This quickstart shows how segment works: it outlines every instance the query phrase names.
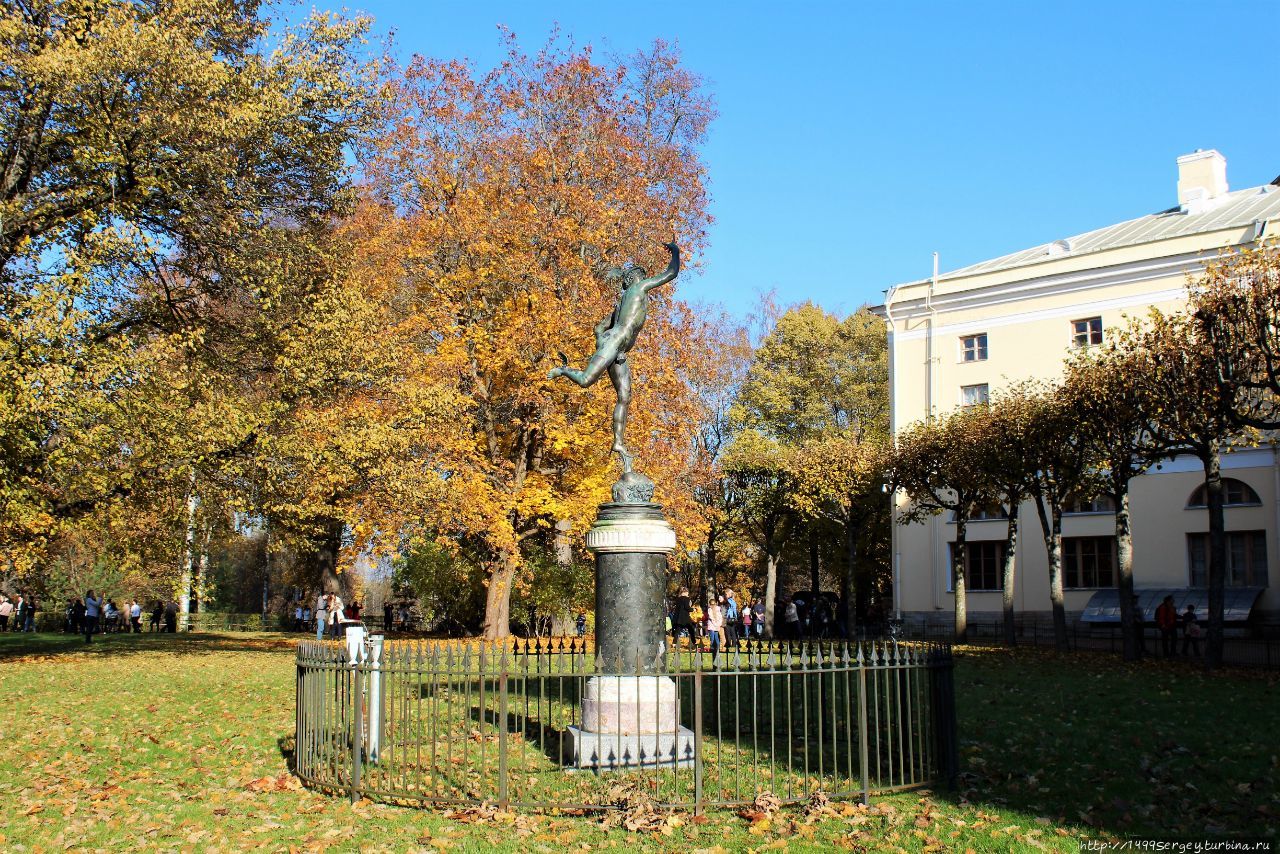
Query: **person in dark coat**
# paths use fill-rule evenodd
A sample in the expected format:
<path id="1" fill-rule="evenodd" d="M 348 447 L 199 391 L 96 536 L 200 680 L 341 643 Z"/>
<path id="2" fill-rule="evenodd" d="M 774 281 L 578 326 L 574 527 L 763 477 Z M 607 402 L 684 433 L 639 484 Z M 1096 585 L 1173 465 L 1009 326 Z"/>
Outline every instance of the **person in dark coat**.
<path id="1" fill-rule="evenodd" d="M 695 638 L 691 616 L 692 604 L 688 589 L 682 586 L 676 598 L 672 614 L 672 636 L 673 646 L 677 645 L 682 632 L 689 638 L 691 647 L 695 642 Z"/>

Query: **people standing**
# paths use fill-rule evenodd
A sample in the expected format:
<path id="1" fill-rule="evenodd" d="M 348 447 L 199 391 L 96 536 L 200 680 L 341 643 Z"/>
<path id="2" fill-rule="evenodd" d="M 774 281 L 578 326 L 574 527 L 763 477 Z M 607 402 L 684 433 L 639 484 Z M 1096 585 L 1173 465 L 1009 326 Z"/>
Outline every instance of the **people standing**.
<path id="1" fill-rule="evenodd" d="M 1162 656 L 1167 659 L 1173 657 L 1176 653 L 1176 635 L 1178 623 L 1178 617 L 1172 595 L 1166 595 L 1155 611 L 1155 621 L 1160 632 Z"/>
<path id="2" fill-rule="evenodd" d="M 102 599 L 94 596 L 94 591 L 89 589 L 84 597 L 85 613 L 82 625 L 86 643 L 91 643 L 91 638 L 97 627 L 102 607 Z"/>
<path id="3" fill-rule="evenodd" d="M 765 605 L 763 599 L 758 599 L 754 606 L 753 621 L 756 638 L 761 639 L 763 638 L 765 623 Z"/>
<path id="4" fill-rule="evenodd" d="M 584 638 L 586 634 L 587 619 L 584 612 L 579 612 L 575 619 L 575 630 L 578 638 Z"/>
<path id="5" fill-rule="evenodd" d="M 714 662 L 719 650 L 724 629 L 724 611 L 718 600 L 714 599 L 708 603 L 706 614 L 706 624 L 711 653 Z"/>
<path id="6" fill-rule="evenodd" d="M 13 603 L 5 596 L 0 593 L 0 632 L 8 632 L 10 619 L 14 609 Z"/>
<path id="7" fill-rule="evenodd" d="M 1196 618 L 1195 604 L 1188 604 L 1181 618 L 1183 630 L 1182 656 L 1187 656 L 1189 647 L 1194 650 L 1195 657 L 1200 657 L 1200 639 L 1203 632 Z"/>
<path id="8" fill-rule="evenodd" d="M 149 627 L 152 632 L 159 632 L 164 611 L 162 602 L 159 600 L 155 600 L 154 606 L 151 612 L 150 617 Z"/>
<path id="9" fill-rule="evenodd" d="M 15 608 L 15 622 L 14 631 L 22 632 L 26 630 L 27 613 L 29 608 L 29 604 L 25 592 L 19 592 Z"/>
<path id="10" fill-rule="evenodd" d="M 689 638 L 690 646 L 695 644 L 692 616 L 692 603 L 687 587 L 681 587 L 675 600 L 672 615 L 672 636 L 673 646 L 677 646 L 682 633 Z"/>
<path id="11" fill-rule="evenodd" d="M 177 622 L 179 610 L 176 601 L 172 600 L 165 606 L 164 613 L 165 631 L 169 633 L 176 633 L 177 629 Z"/>
<path id="12" fill-rule="evenodd" d="M 304 609 L 300 600 L 295 605 L 293 631 L 296 632 L 300 632 L 303 630 L 304 620 Z"/>
<path id="13" fill-rule="evenodd" d="M 740 620 L 740 612 L 732 590 L 728 589 L 725 594 L 724 609 L 724 639 L 726 647 L 737 647 L 738 641 L 737 627 Z"/>
<path id="14" fill-rule="evenodd" d="M 314 611 L 314 615 L 316 623 L 316 640 L 323 640 L 324 634 L 327 624 L 329 594 L 323 592 L 318 595 Z"/>
<path id="15" fill-rule="evenodd" d="M 741 614 L 742 637 L 746 640 L 749 646 L 752 637 L 752 630 L 753 618 L 752 603 L 748 600 L 743 603 Z"/>
<path id="16" fill-rule="evenodd" d="M 340 636 L 341 624 L 345 619 L 344 608 L 344 604 L 339 594 L 335 592 L 330 599 L 328 618 L 331 633 L 331 637 L 336 638 Z"/>
<path id="17" fill-rule="evenodd" d="M 801 638 L 801 620 L 797 603 L 795 599 L 788 599 L 784 612 L 784 621 L 787 627 L 786 637 L 793 640 Z"/>
<path id="18" fill-rule="evenodd" d="M 133 633 L 138 634 L 142 632 L 141 623 L 142 607 L 135 598 L 131 603 L 129 610 L 130 624 Z"/>
<path id="19" fill-rule="evenodd" d="M 393 628 L 394 612 L 394 607 L 392 602 L 388 600 L 384 602 L 383 607 L 384 632 L 391 632 Z"/>

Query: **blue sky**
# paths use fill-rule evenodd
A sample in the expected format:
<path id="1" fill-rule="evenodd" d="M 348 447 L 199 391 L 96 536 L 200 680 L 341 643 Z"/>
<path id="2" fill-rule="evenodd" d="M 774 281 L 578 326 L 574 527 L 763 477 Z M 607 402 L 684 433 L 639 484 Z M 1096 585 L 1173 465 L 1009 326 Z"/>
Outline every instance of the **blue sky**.
<path id="1" fill-rule="evenodd" d="M 1280 2 L 1038 3 L 959 3 L 555 2 L 459 3 L 356 0 L 352 7 L 373 14 L 376 32 L 394 30 L 400 53 L 467 58 L 482 69 L 501 61 L 500 23 L 512 28 L 528 50 L 541 46 L 555 22 L 578 43 L 625 54 L 660 37 L 680 44 L 687 68 L 705 77 L 720 109 L 706 151 L 715 220 L 702 274 L 681 277 L 684 298 L 722 304 L 739 316 L 749 311 L 760 291 L 775 290 L 784 304 L 810 299 L 841 314 L 880 300 L 885 287 L 928 276 L 934 250 L 944 270 L 1174 206 L 1177 155 L 1212 147 L 1226 155 L 1232 189 L 1264 184 L 1280 175 L 1280 53 L 1274 49 Z"/>

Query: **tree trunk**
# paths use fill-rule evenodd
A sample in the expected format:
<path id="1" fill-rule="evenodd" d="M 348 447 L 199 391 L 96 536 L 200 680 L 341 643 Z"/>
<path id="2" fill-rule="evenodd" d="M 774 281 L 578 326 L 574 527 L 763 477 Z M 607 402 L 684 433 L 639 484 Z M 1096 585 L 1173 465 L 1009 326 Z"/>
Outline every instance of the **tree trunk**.
<path id="1" fill-rule="evenodd" d="M 1036 496 L 1037 511 L 1040 521 L 1046 549 L 1049 573 L 1051 606 L 1053 616 L 1055 647 L 1062 652 L 1068 649 L 1061 561 L 1061 506 L 1055 494 Z M 1045 506 L 1047 500 L 1049 507 Z"/>
<path id="2" fill-rule="evenodd" d="M 864 592 L 861 585 L 855 583 L 855 575 L 857 564 L 857 540 L 854 519 L 850 515 L 845 521 L 846 570 L 841 576 L 841 604 L 843 612 L 844 638 L 854 638 L 857 621 L 857 611 L 854 600 L 855 595 L 860 597 Z"/>
<path id="3" fill-rule="evenodd" d="M 186 504 L 187 515 L 178 598 L 179 611 L 183 614 L 191 614 L 192 585 L 197 568 L 198 557 L 196 547 L 197 527 L 197 514 L 199 502 L 195 487 L 196 481 L 194 470 L 190 478 L 189 489 Z"/>
<path id="4" fill-rule="evenodd" d="M 1014 604 L 1016 561 L 1015 562 L 1018 537 L 1018 520 L 1021 501 L 1020 495 L 1013 494 L 1009 501 L 1010 506 L 1002 568 L 1002 604 L 1005 641 L 1010 647 L 1015 646 L 1017 642 L 1014 614 Z"/>
<path id="5" fill-rule="evenodd" d="M 343 594 L 343 581 L 337 570 L 345 524 L 339 520 L 330 520 L 327 524 L 325 534 L 317 541 L 314 553 L 315 567 L 315 574 L 319 581 L 321 591 Z M 264 589 L 268 580 L 264 575 Z"/>
<path id="6" fill-rule="evenodd" d="M 1118 574 L 1117 585 L 1120 604 L 1123 658 L 1126 662 L 1141 659 L 1142 647 L 1137 641 L 1134 622 L 1133 595 L 1133 560 L 1129 484 L 1127 480 L 1116 484 L 1116 509 L 1115 524 Z"/>
<path id="7" fill-rule="evenodd" d="M 818 538 L 815 530 L 811 528 L 809 535 L 808 549 L 811 589 L 814 604 L 817 604 L 818 595 L 821 591 L 820 578 L 820 566 Z"/>
<path id="8" fill-rule="evenodd" d="M 766 581 L 764 611 L 764 632 L 765 636 L 772 639 L 774 635 L 775 612 L 776 604 L 778 553 L 766 551 Z"/>
<path id="9" fill-rule="evenodd" d="M 1209 522 L 1208 587 L 1208 628 L 1206 642 L 1205 666 L 1209 669 L 1216 669 L 1222 665 L 1224 635 L 1225 576 L 1227 563 L 1223 487 L 1220 468 L 1220 451 L 1218 443 L 1214 440 L 1210 445 L 1203 461 Z"/>
<path id="10" fill-rule="evenodd" d="M 209 548 L 212 532 L 212 525 L 207 523 L 203 527 L 197 565 L 191 583 L 190 613 L 198 613 L 203 605 L 203 595 L 208 574 L 209 554 Z"/>
<path id="11" fill-rule="evenodd" d="M 483 636 L 487 640 L 499 640 L 508 637 L 510 633 L 510 601 L 512 586 L 519 564 L 516 555 L 510 552 L 503 552 L 493 563 L 486 595 L 486 601 Z"/>
<path id="12" fill-rule="evenodd" d="M 956 514 L 956 537 L 952 559 L 953 584 L 955 601 L 955 626 L 954 639 L 956 643 L 965 643 L 967 639 L 967 597 L 966 593 L 967 571 L 967 549 L 966 544 L 967 510 L 959 510 Z"/>

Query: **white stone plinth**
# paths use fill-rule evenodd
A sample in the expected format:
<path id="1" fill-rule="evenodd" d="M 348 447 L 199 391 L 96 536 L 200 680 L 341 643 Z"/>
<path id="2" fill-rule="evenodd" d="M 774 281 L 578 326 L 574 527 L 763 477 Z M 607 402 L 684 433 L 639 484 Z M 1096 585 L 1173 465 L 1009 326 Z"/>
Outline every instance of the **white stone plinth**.
<path id="1" fill-rule="evenodd" d="M 595 733 L 569 726 L 566 735 L 565 755 L 569 760 L 568 768 L 598 771 L 627 770 L 691 765 L 694 760 L 694 733 L 686 727 L 680 727 L 661 733 L 627 735 Z"/>
<path id="2" fill-rule="evenodd" d="M 660 676 L 596 676 L 587 681 L 581 705 L 581 721 L 583 729 L 592 733 L 630 735 L 658 733 L 674 733 L 679 722 L 679 709 L 676 685 L 671 678 Z"/>

